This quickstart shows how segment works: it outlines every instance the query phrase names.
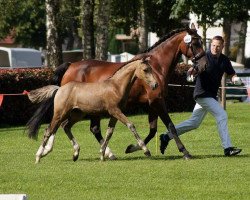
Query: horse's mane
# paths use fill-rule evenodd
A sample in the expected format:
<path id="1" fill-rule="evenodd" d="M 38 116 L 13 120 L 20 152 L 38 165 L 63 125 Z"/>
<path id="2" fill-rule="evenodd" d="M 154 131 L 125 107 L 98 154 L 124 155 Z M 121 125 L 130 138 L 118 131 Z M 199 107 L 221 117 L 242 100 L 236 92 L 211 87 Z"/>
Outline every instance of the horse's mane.
<path id="1" fill-rule="evenodd" d="M 108 78 L 111 78 L 112 77 L 126 65 L 134 61 L 141 59 L 146 55 L 147 55 L 148 52 L 155 48 L 168 39 L 174 35 L 181 32 L 186 31 L 190 34 L 198 31 L 188 28 L 190 27 L 184 27 L 186 28 L 182 28 L 174 30 L 173 30 L 166 35 L 159 39 L 154 45 L 150 47 L 146 50 L 140 54 L 138 54 L 133 58 L 127 62 L 123 63 L 115 73 Z"/>
<path id="2" fill-rule="evenodd" d="M 176 34 L 184 31 L 188 31 L 193 30 L 187 27 L 186 28 L 182 28 L 174 30 L 170 32 L 166 35 L 159 39 L 154 45 L 150 47 L 142 53 L 147 53 L 153 49 L 158 46 L 163 42 L 167 40 L 169 38 Z"/>

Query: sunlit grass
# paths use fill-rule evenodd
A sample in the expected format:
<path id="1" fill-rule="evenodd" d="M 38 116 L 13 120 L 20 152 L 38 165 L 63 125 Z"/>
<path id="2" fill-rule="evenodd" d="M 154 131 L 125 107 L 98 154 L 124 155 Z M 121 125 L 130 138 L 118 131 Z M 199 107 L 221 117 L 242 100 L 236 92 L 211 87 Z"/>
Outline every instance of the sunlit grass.
<path id="1" fill-rule="evenodd" d="M 35 165 L 35 154 L 40 144 L 45 124 L 41 128 L 38 141 L 30 140 L 23 132 L 23 127 L 4 128 L 0 129 L 0 193 L 26 193 L 31 200 L 44 199 L 82 199 L 86 200 L 100 199 L 104 200 L 131 199 L 203 199 L 249 199 L 250 195 L 250 124 L 250 104 L 237 103 L 227 105 L 230 133 L 233 144 L 243 149 L 241 155 L 232 158 L 224 157 L 214 119 L 209 114 L 199 129 L 183 135 L 181 139 L 189 151 L 194 156 L 192 160 L 186 161 L 182 160 L 182 154 L 178 152 L 175 143 L 171 141 L 165 155 L 160 155 L 158 148 L 158 142 L 155 138 L 147 145 L 152 154 L 151 158 L 145 157 L 142 151 L 131 154 L 125 154 L 124 152 L 128 144 L 135 143 L 135 139 L 126 127 L 118 123 L 109 145 L 117 157 L 116 161 L 99 162 L 99 145 L 89 130 L 89 121 L 84 121 L 78 124 L 73 128 L 73 132 L 81 147 L 80 157 L 76 163 L 72 161 L 72 148 L 68 139 L 60 128 L 57 134 L 55 146 L 53 152 L 42 159 L 40 164 Z M 147 115 L 129 116 L 130 120 L 134 122 L 139 133 L 144 139 L 148 132 Z M 191 113 L 171 113 L 171 117 L 174 123 L 187 119 Z M 104 133 L 107 126 L 107 119 L 103 119 L 102 124 L 102 132 Z M 160 120 L 158 130 L 159 134 L 166 130 Z"/>

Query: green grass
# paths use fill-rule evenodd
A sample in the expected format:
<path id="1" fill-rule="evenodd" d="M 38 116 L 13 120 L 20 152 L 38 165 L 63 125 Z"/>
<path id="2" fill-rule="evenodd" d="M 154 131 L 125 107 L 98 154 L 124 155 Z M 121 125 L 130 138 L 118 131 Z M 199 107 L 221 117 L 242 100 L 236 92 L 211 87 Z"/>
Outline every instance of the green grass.
<path id="1" fill-rule="evenodd" d="M 151 151 L 153 157 L 149 158 L 145 157 L 142 151 L 131 154 L 125 154 L 124 151 L 128 144 L 135 143 L 135 140 L 129 131 L 119 122 L 109 145 L 119 160 L 99 162 L 99 146 L 89 130 L 89 121 L 85 121 L 78 124 L 73 128 L 74 135 L 81 146 L 81 153 L 78 161 L 74 163 L 71 159 L 73 151 L 70 142 L 60 128 L 58 132 L 53 152 L 42 159 L 40 164 L 35 165 L 35 154 L 40 144 L 45 125 L 41 128 L 38 141 L 30 140 L 23 132 L 23 127 L 4 128 L 0 129 L 0 193 L 4 194 L 23 193 L 27 194 L 30 200 L 79 199 L 87 200 L 91 199 L 114 200 L 121 199 L 136 200 L 141 199 L 145 200 L 150 199 L 158 200 L 163 199 L 212 199 L 216 200 L 227 199 L 236 199 L 243 200 L 250 199 L 250 104 L 244 103 L 233 103 L 227 105 L 230 133 L 233 144 L 243 149 L 241 155 L 234 157 L 224 157 L 214 119 L 209 114 L 199 129 L 183 135 L 181 139 L 189 151 L 193 155 L 193 159 L 188 161 L 183 160 L 173 141 L 171 141 L 165 155 L 160 155 L 156 147 L 158 142 L 155 138 L 147 145 Z M 139 115 L 129 117 L 135 124 L 140 135 L 144 138 L 148 132 L 147 115 Z M 171 113 L 172 121 L 177 123 L 188 118 L 191 113 Z M 160 119 L 158 132 L 162 133 L 165 129 Z M 102 129 L 104 133 L 107 125 L 106 118 L 102 123 Z"/>

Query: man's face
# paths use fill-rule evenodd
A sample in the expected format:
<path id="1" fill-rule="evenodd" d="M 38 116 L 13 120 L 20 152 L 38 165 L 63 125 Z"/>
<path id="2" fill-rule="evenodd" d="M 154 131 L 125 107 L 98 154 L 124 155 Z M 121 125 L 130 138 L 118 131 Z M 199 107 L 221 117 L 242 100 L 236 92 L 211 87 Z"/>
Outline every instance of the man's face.
<path id="1" fill-rule="evenodd" d="M 224 46 L 222 42 L 223 41 L 217 40 L 212 40 L 211 45 L 211 53 L 215 56 L 219 56 L 222 52 L 222 50 Z"/>

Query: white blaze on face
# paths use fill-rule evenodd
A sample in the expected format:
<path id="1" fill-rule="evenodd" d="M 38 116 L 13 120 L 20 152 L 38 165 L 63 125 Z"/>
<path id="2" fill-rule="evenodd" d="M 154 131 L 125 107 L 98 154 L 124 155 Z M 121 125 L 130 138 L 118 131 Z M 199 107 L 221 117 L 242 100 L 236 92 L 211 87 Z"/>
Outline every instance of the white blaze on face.
<path id="1" fill-rule="evenodd" d="M 186 44 L 190 43 L 192 39 L 191 35 L 187 34 L 184 38 L 185 39 L 183 39 Z"/>

